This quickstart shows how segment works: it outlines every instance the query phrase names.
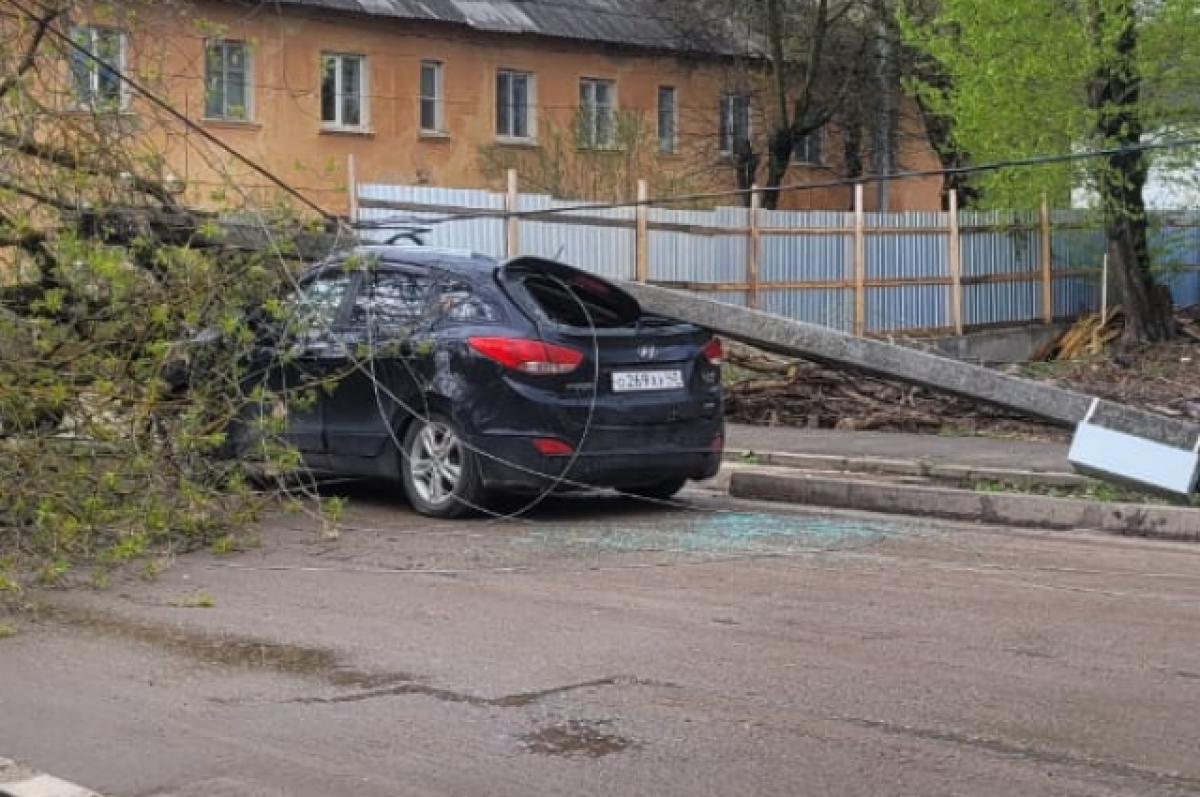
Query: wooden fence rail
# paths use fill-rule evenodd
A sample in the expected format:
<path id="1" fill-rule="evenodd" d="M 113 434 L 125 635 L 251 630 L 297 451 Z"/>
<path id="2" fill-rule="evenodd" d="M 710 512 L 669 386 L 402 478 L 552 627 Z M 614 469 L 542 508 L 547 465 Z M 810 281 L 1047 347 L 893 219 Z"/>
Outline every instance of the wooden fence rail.
<path id="1" fill-rule="evenodd" d="M 695 292 L 743 294 L 746 306 L 759 309 L 769 291 L 844 291 L 850 293 L 848 329 L 858 335 L 869 334 L 869 296 L 880 289 L 933 288 L 943 292 L 946 325 L 909 331 L 962 334 L 970 329 L 993 324 L 968 322 L 965 293 L 983 286 L 1025 285 L 1038 294 L 1033 316 L 1017 321 L 1051 323 L 1064 315 L 1057 300 L 1056 286 L 1072 280 L 1099 280 L 1099 263 L 1055 263 L 1055 234 L 1073 230 L 1094 234 L 1094 227 L 1083 220 L 1056 219 L 1044 197 L 1037 216 L 1013 217 L 1015 221 L 988 223 L 963 221 L 956 192 L 951 192 L 948 213 L 922 215 L 936 218 L 933 223 L 897 214 L 874 216 L 865 211 L 863 186 L 855 186 L 853 211 L 841 215 L 841 224 L 777 226 L 778 214 L 762 209 L 760 190 L 751 192 L 749 207 L 741 210 L 744 224 L 707 224 L 654 218 L 647 181 L 638 181 L 636 200 L 626 212 L 605 205 L 602 210 L 623 214 L 616 218 L 577 205 L 528 210 L 515 172 L 509 173 L 501 210 L 408 199 L 381 198 L 354 188 L 358 212 L 402 212 L 457 217 L 499 219 L 504 224 L 501 251 L 491 253 L 513 256 L 522 252 L 522 223 L 561 224 L 564 241 L 578 230 L 629 230 L 626 267 L 616 276 Z M 741 238 L 745 240 L 743 277 L 730 280 L 695 273 L 679 279 L 655 276 L 651 240 L 664 232 L 699 240 Z M 843 278 L 799 278 L 805 263 L 797 263 L 796 276 L 766 278 L 766 243 L 780 239 L 844 240 L 849 262 L 831 267 L 842 272 Z M 885 269 L 867 261 L 872 239 L 902 240 L 911 236 L 941 237 L 941 252 L 927 246 L 922 256 L 944 262 L 937 275 L 881 274 Z M 1030 253 L 1036 252 L 1035 267 L 1014 268 L 1015 263 L 985 274 L 965 262 L 964 244 L 970 238 L 1007 236 L 1028 238 Z M 1200 266 L 1179 266 L 1178 272 L 1200 272 Z M 1176 227 L 1200 226 L 1200 217 Z M 1191 253 L 1191 262 L 1200 261 L 1200 254 Z"/>

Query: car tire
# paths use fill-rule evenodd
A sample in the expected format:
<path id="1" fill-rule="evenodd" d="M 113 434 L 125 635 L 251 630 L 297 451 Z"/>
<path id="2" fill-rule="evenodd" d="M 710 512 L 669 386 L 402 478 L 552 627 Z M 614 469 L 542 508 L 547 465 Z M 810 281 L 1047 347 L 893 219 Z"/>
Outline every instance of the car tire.
<path id="1" fill-rule="evenodd" d="M 418 513 L 429 517 L 447 519 L 462 517 L 478 511 L 485 498 L 477 455 L 468 445 L 453 422 L 441 415 L 433 414 L 425 419 L 415 419 L 404 436 L 399 467 L 404 490 L 412 506 Z"/>
<path id="2" fill-rule="evenodd" d="M 681 491 L 687 480 L 683 478 L 674 478 L 646 485 L 629 488 L 621 488 L 620 492 L 633 496 L 657 500 L 667 500 L 672 498 Z"/>

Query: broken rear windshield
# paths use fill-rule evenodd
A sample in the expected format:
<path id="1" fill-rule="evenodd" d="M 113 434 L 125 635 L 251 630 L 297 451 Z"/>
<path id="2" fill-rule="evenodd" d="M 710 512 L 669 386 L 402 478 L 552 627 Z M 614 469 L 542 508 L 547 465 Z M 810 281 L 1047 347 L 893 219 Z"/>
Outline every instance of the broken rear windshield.
<path id="1" fill-rule="evenodd" d="M 560 264 L 531 259 L 523 264 L 512 264 L 503 270 L 503 281 L 519 302 L 545 320 L 565 326 L 611 328 L 635 325 L 640 317 L 640 308 L 633 298 L 618 288 L 600 279 Z"/>

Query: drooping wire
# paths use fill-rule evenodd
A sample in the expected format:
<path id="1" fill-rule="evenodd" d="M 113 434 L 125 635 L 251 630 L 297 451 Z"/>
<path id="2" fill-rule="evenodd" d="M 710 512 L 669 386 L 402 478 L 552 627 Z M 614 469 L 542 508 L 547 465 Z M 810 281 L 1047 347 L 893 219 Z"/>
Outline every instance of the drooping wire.
<path id="1" fill-rule="evenodd" d="M 68 47 L 72 53 L 84 57 L 98 68 L 102 68 L 143 97 L 153 105 L 200 136 L 208 143 L 217 147 L 262 176 L 278 188 L 316 213 L 327 222 L 338 222 L 337 217 L 322 208 L 298 190 L 253 159 L 245 155 L 193 121 L 183 113 L 121 69 L 105 62 L 97 55 L 54 26 L 49 26 L 48 34 Z M 21 0 L 7 0 L 30 21 L 36 21 L 38 16 L 21 4 Z"/>

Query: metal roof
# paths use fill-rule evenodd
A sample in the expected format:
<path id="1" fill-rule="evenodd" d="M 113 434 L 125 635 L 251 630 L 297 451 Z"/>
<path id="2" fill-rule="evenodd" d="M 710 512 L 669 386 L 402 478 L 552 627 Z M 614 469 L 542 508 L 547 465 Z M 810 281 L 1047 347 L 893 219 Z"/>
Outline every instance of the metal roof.
<path id="1" fill-rule="evenodd" d="M 725 16 L 700 21 L 693 5 L 691 14 L 676 10 L 679 4 L 666 0 L 274 0 L 278 6 L 302 6 L 332 11 L 398 19 L 436 22 L 463 26 L 480 32 L 540 36 L 646 49 L 663 50 L 701 55 L 752 55 L 761 52 L 751 36 L 740 30 Z"/>

